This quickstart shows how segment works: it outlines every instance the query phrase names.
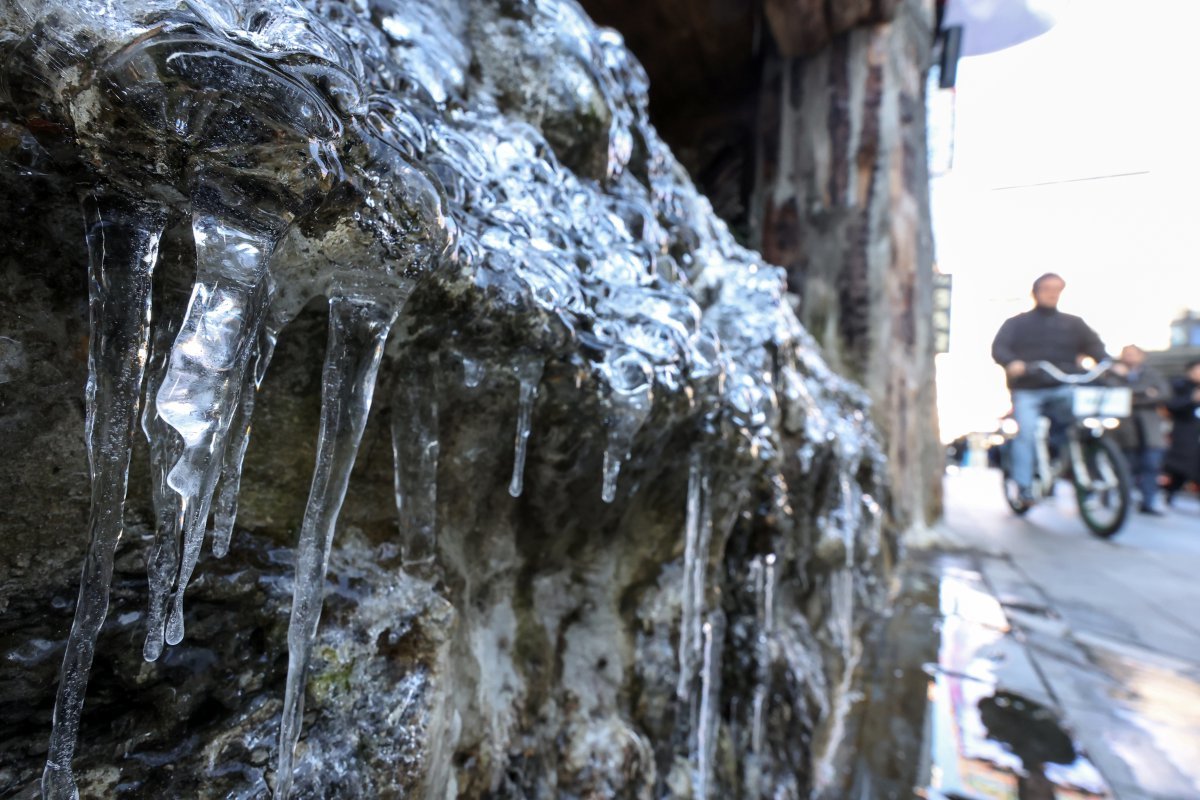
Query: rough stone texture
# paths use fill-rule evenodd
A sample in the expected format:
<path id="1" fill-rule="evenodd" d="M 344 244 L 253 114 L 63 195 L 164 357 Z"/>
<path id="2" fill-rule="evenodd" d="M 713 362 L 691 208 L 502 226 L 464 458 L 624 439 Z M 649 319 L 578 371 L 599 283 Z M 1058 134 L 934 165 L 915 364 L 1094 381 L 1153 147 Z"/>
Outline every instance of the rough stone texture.
<path id="1" fill-rule="evenodd" d="M 924 76 L 931 38 L 932 11 L 925 2 L 902 3 L 893 22 L 857 29 L 836 39 L 830 47 L 811 57 L 772 61 L 766 72 L 755 227 L 763 253 L 789 270 L 789 284 L 802 298 L 799 316 L 826 349 L 832 362 L 863 382 L 871 396 L 887 443 L 898 521 L 902 527 L 928 523 L 938 515 L 941 456 L 936 431 L 933 379 L 932 310 L 932 238 L 929 216 L 925 127 Z"/>
<path id="2" fill-rule="evenodd" d="M 697 211 L 704 230 L 658 209 L 668 229 L 656 291 L 710 314 L 741 362 L 729 361 L 729 386 L 693 365 L 685 379 L 660 390 L 621 470 L 614 503 L 601 501 L 606 435 L 623 420 L 596 369 L 598 314 L 579 314 L 576 331 L 552 326 L 516 279 L 524 264 L 446 272 L 417 286 L 391 342 L 331 554 L 320 631 L 303 689 L 308 698 L 295 770 L 296 797 L 556 798 L 727 795 L 798 798 L 832 780 L 868 617 L 880 610 L 893 549 L 883 529 L 884 466 L 860 390 L 829 370 L 788 309 L 779 273 L 728 243 L 641 119 L 634 124 L 642 152 L 624 153 L 625 186 L 612 175 L 612 122 L 630 111 L 594 72 L 554 68 L 555 29 L 510 27 L 539 10 L 583 30 L 567 43 L 595 45 L 595 35 L 566 2 L 447 3 L 442 34 L 470 45 L 470 112 L 496 99 L 505 115 L 530 123 L 588 197 L 626 191 L 647 195 L 655 161 L 664 187 Z M 191 289 L 195 243 L 182 219 L 190 207 L 169 176 L 186 155 L 166 146 L 148 162 L 126 130 L 55 96 L 41 73 L 30 85 L 6 73 L 0 124 L 0 376 L 1 479 L 12 497 L 0 514 L 0 796 L 35 797 L 86 539 L 89 496 L 84 400 L 88 372 L 87 269 L 77 194 L 108 179 L 149 182 L 175 206 L 155 280 L 154 323 L 178 319 Z M 116 555 L 112 599 L 93 665 L 74 770 L 84 797 L 264 797 L 272 789 L 288 647 L 295 533 L 304 515 L 320 416 L 326 304 L 318 297 L 285 328 L 257 404 L 233 546 L 224 560 L 205 554 L 187 596 L 187 636 L 151 664 L 141 658 L 147 599 L 145 575 L 154 519 L 146 443 L 136 435 L 124 536 Z M 438 407 L 437 546 L 428 564 L 405 563 L 395 512 L 388 421 L 433 400 Z M 508 494 L 519 387 L 512 366 L 532 348 L 545 359 L 521 497 Z M 282 249 L 281 278 L 320 267 L 297 256 L 323 232 L 353 229 L 344 206 L 334 219 L 302 217 Z M 26 31 L 6 16 L 0 63 L 12 64 L 39 50 L 53 17 Z M 73 133 L 89 127 L 90 146 L 125 148 L 120 163 L 96 159 Z M 683 534 L 707 508 L 713 534 L 705 550 Z M 140 32 L 85 14 L 81 26 L 110 25 L 119 45 Z M 77 62 L 53 75 L 69 88 L 92 65 Z M 602 287 L 597 263 L 563 263 Z M 364 167 L 362 141 L 340 153 L 349 167 Z M 684 620 L 702 637 L 699 654 L 684 647 Z M 702 476 L 708 487 L 689 516 L 689 489 Z M 504 65 L 500 55 L 516 45 L 532 60 Z M 302 170 L 281 176 L 266 168 L 257 177 L 304 182 Z M 465 367 L 468 356 L 485 366 L 478 384 Z M 520 163 L 548 172 L 546 157 Z M 372 267 L 389 259 L 368 250 Z"/>
<path id="3" fill-rule="evenodd" d="M 384 402 L 374 411 L 335 544 L 319 643 L 308 681 L 308 709 L 295 780 L 300 797 L 691 797 L 686 739 L 688 704 L 675 701 L 689 442 L 668 430 L 640 439 L 615 505 L 600 502 L 602 436 L 598 409 L 579 406 L 573 370 L 548 369 L 537 408 L 523 498 L 508 496 L 517 382 L 499 375 L 470 390 L 453 367 L 442 376 L 442 418 L 457 420 L 444 434 L 439 475 L 439 567 L 429 576 L 402 568 L 396 534 Z M 271 780 L 284 676 L 293 548 L 312 460 L 324 319 L 314 307 L 286 331 L 261 400 L 245 470 L 242 513 L 229 557 L 218 561 L 206 553 L 189 595 L 187 638 L 152 665 L 141 660 L 146 600 L 144 557 L 152 536 L 144 442 L 136 446 L 127 533 L 118 555 L 113 599 L 93 670 L 76 768 L 83 797 L 264 797 Z M 748 796 L 804 797 L 813 776 L 809 764 L 838 747 L 828 728 L 847 710 L 862 628 L 878 608 L 891 554 L 869 517 L 858 533 L 844 532 L 860 495 L 845 485 L 837 442 L 813 445 L 797 437 L 785 447 L 810 452 L 810 469 L 793 457 L 774 482 L 746 482 L 733 472 L 713 476 L 723 490 L 715 527 L 709 595 L 725 625 L 716 781 L 723 791 Z M 4 399 L 3 422 L 22 437 L 2 462 L 13 500 L 1 517 L 0 617 L 0 797 L 35 798 L 51 720 L 56 676 L 74 603 L 87 517 L 86 464 L 83 450 L 81 269 L 64 261 L 44 273 L 4 260 L 22 301 L 0 305 L 3 335 L 30 319 L 26 341 L 37 346 Z M 746 789 L 749 711 L 758 678 L 761 631 L 753 565 L 770 552 L 777 558 L 776 645 L 766 682 L 770 773 L 757 794 Z M 852 478 L 868 489 L 879 480 L 869 461 Z"/>

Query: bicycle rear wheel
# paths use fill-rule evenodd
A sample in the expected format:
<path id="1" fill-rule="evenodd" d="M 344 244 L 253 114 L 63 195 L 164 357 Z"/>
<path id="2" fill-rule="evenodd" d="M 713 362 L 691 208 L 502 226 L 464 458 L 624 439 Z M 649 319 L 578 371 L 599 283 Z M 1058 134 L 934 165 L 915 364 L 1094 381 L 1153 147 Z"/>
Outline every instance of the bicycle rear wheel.
<path id="1" fill-rule="evenodd" d="M 1131 501 L 1131 475 L 1123 454 L 1114 443 L 1105 438 L 1089 437 L 1080 442 L 1084 460 L 1085 469 L 1076 469 L 1073 478 L 1080 515 L 1086 525 L 1095 535 L 1105 538 L 1115 535 L 1125 522 Z"/>

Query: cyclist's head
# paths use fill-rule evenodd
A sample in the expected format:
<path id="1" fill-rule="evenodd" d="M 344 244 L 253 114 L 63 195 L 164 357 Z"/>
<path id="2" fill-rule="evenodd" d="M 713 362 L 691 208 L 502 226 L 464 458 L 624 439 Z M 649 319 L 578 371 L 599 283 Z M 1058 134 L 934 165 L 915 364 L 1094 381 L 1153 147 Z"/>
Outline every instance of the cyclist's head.
<path id="1" fill-rule="evenodd" d="M 1185 373 L 1188 378 L 1194 382 L 1200 383 L 1200 359 L 1192 359 L 1186 366 Z"/>
<path id="2" fill-rule="evenodd" d="M 1061 294 L 1066 285 L 1063 278 L 1055 273 L 1048 272 L 1034 280 L 1032 292 L 1037 306 L 1047 308 L 1056 308 Z"/>
<path id="3" fill-rule="evenodd" d="M 1132 343 L 1123 347 L 1120 354 L 1120 361 L 1128 365 L 1135 367 L 1139 366 L 1145 362 L 1146 358 L 1145 351 Z"/>

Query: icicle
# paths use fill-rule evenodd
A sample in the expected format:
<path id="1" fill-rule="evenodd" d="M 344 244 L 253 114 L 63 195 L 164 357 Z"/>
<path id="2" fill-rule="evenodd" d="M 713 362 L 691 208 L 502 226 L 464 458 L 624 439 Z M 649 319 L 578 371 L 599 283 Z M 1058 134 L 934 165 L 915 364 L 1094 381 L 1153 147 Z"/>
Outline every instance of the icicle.
<path id="1" fill-rule="evenodd" d="M 758 673 L 752 706 L 751 751 L 756 756 L 761 756 L 764 750 L 765 736 L 765 711 L 772 656 L 771 652 L 774 623 L 775 554 L 768 554 L 763 560 L 755 559 L 752 566 L 758 568 L 755 574 L 755 591 L 758 602 L 757 612 L 759 633 L 757 644 L 757 659 Z"/>
<path id="2" fill-rule="evenodd" d="M 543 369 L 543 362 L 539 357 L 519 360 L 513 367 L 520 383 L 519 408 L 514 453 L 514 465 L 508 493 L 515 498 L 521 495 L 523 488 L 523 477 L 528 441 L 530 435 L 532 414 Z"/>
<path id="3" fill-rule="evenodd" d="M 634 438 L 651 411 L 653 400 L 653 369 L 644 356 L 633 349 L 620 352 L 611 351 L 602 368 L 610 390 L 609 398 L 610 412 L 607 422 L 607 444 L 604 455 L 602 499 L 610 504 L 615 498 L 618 478 L 622 462 L 628 458 Z"/>
<path id="4" fill-rule="evenodd" d="M 830 606 L 829 617 L 829 627 L 844 657 L 848 658 L 854 644 L 853 630 L 854 624 L 854 584 L 852 572 L 848 567 L 831 572 L 829 580 Z"/>
<path id="5" fill-rule="evenodd" d="M 768 554 L 765 559 L 765 576 L 764 581 L 762 614 L 763 620 L 763 629 L 769 640 L 773 635 L 775 624 L 775 610 L 774 599 L 776 570 L 775 565 L 777 560 L 775 554 Z"/>
<path id="6" fill-rule="evenodd" d="M 205 209 L 195 205 L 192 226 L 196 250 L 197 275 L 188 307 L 171 351 L 167 371 L 156 397 L 157 414 L 183 439 L 183 452 L 167 475 L 167 482 L 177 495 L 177 518 L 182 540 L 182 551 L 164 638 L 167 644 L 177 644 L 184 636 L 183 599 L 202 546 L 208 514 L 227 443 L 230 423 L 237 408 L 253 343 L 257 340 L 267 301 L 265 272 L 277 236 L 248 230 L 226 218 L 222 210 Z M 152 607 L 150 616 L 157 624 L 163 610 Z M 157 631 L 151 630 L 149 637 L 157 637 Z"/>
<path id="7" fill-rule="evenodd" d="M 713 758 L 715 754 L 717 718 L 717 702 L 720 690 L 720 653 L 723 646 L 723 620 L 719 612 L 714 612 L 702 626 L 703 648 L 703 665 L 701 675 L 701 691 L 699 715 L 695 743 L 696 775 L 694 797 L 698 800 L 708 800 L 711 783 Z"/>
<path id="8" fill-rule="evenodd" d="M 697 535 L 697 556 L 693 564 L 689 579 L 688 591 L 692 594 L 696 609 L 694 620 L 693 642 L 694 652 L 698 653 L 701 639 L 699 629 L 701 616 L 704 610 L 707 585 L 707 567 L 713 527 L 712 516 L 712 502 L 710 478 L 706 471 L 702 469 L 701 482 L 701 490 L 700 517 Z"/>
<path id="9" fill-rule="evenodd" d="M 153 272 L 166 216 L 163 208 L 108 196 L 85 200 L 89 262 L 89 299 L 90 335 L 86 397 L 86 436 L 91 484 L 88 551 L 84 562 L 76 611 L 62 663 L 46 766 L 42 778 L 42 796 L 51 800 L 79 797 L 70 767 L 77 742 L 80 717 L 98 634 L 107 613 L 115 550 L 122 531 L 131 447 L 137 422 L 139 395 L 147 358 Z"/>
<path id="10" fill-rule="evenodd" d="M 621 463 L 621 457 L 617 454 L 621 451 L 610 443 L 604 452 L 603 471 L 602 498 L 604 502 L 611 503 L 615 498 Z"/>
<path id="11" fill-rule="evenodd" d="M 693 448 L 689 460 L 689 471 L 685 525 L 684 580 L 678 651 L 679 673 L 677 687 L 677 698 L 681 701 L 687 700 L 696 670 L 696 656 L 699 650 L 700 616 L 703 611 L 703 595 L 697 596 L 693 590 L 694 582 L 692 577 L 697 567 L 697 561 L 703 557 L 699 551 L 703 483 L 702 456 L 699 448 Z"/>
<path id="12" fill-rule="evenodd" d="M 405 357 L 399 370 L 401 374 L 396 382 L 392 403 L 392 430 L 395 492 L 404 564 L 414 564 L 428 561 L 434 557 L 437 522 L 437 477 L 439 450 L 439 357 L 435 354 L 419 359 Z"/>
<path id="13" fill-rule="evenodd" d="M 155 399 L 166 373 L 171 345 L 177 332 L 179 319 L 169 323 L 161 320 L 156 327 L 152 344 L 152 356 L 146 381 L 145 404 L 142 420 L 142 428 L 149 445 L 154 506 L 156 522 L 154 545 L 147 561 L 147 576 L 149 591 L 147 633 L 142 656 L 148 661 L 155 661 L 163 650 L 165 615 L 168 599 L 178 568 L 180 526 L 178 517 L 176 495 L 167 482 L 167 475 L 182 453 L 182 441 L 158 415 Z"/>
<path id="14" fill-rule="evenodd" d="M 241 401 L 232 428 L 232 438 L 226 452 L 213 512 L 214 527 L 213 531 L 212 550 L 215 557 L 222 558 L 227 554 L 236 518 L 243 462 L 249 441 L 253 411 L 257 395 L 273 354 L 278 332 L 269 323 L 261 329 L 253 360 L 253 369 L 242 388 Z"/>
<path id="15" fill-rule="evenodd" d="M 329 551 L 370 407 L 384 344 L 397 313 L 373 301 L 356 298 L 335 298 L 330 301 L 329 334 L 322 381 L 322 414 L 313 479 L 299 537 L 291 618 L 288 635 L 289 662 L 280 732 L 276 798 L 286 799 L 290 791 L 295 747 L 298 740 L 302 719 L 306 669 L 315 641 L 322 603 Z"/>

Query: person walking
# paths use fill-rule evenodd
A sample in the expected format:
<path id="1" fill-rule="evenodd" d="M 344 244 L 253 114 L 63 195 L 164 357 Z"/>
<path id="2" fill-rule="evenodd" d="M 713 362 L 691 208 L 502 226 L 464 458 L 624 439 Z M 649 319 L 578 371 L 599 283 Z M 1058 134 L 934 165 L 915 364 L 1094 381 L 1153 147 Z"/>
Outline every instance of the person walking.
<path id="1" fill-rule="evenodd" d="M 1174 382 L 1171 395 L 1166 404 L 1172 421 L 1171 440 L 1164 462 L 1164 471 L 1167 477 L 1166 494 L 1167 505 L 1171 505 L 1174 495 L 1190 481 L 1200 481 L 1200 399 L 1200 359 L 1192 361 L 1187 365 L 1184 376 Z"/>
<path id="2" fill-rule="evenodd" d="M 1134 478 L 1134 482 L 1141 495 L 1139 512 L 1160 517 L 1164 513 L 1157 508 L 1158 480 L 1166 448 L 1166 438 L 1163 428 L 1163 420 L 1159 412 L 1171 394 L 1169 384 L 1157 371 L 1146 365 L 1146 353 L 1136 345 L 1125 345 L 1119 357 L 1119 363 L 1125 367 L 1125 378 L 1133 393 L 1131 416 L 1123 420 L 1114 432 L 1115 441 L 1123 448 Z"/>
<path id="3" fill-rule="evenodd" d="M 1030 361 L 1046 361 L 1067 373 L 1080 373 L 1079 361 L 1085 356 L 1100 361 L 1108 357 L 1105 347 L 1097 333 L 1079 317 L 1061 312 L 1057 307 L 1066 282 L 1056 273 L 1046 273 L 1035 280 L 1031 289 L 1035 304 L 1033 309 L 1010 318 L 1003 323 L 992 343 L 992 358 L 1005 369 L 1007 384 L 1012 396 L 1013 416 L 1019 429 L 1012 443 L 1012 476 L 1018 488 L 1020 501 L 1027 506 L 1033 503 L 1031 488 L 1036 454 L 1036 434 L 1038 419 L 1044 415 L 1051 415 L 1056 406 L 1069 401 L 1071 387 L 1059 384 L 1043 371 L 1029 368 Z"/>

